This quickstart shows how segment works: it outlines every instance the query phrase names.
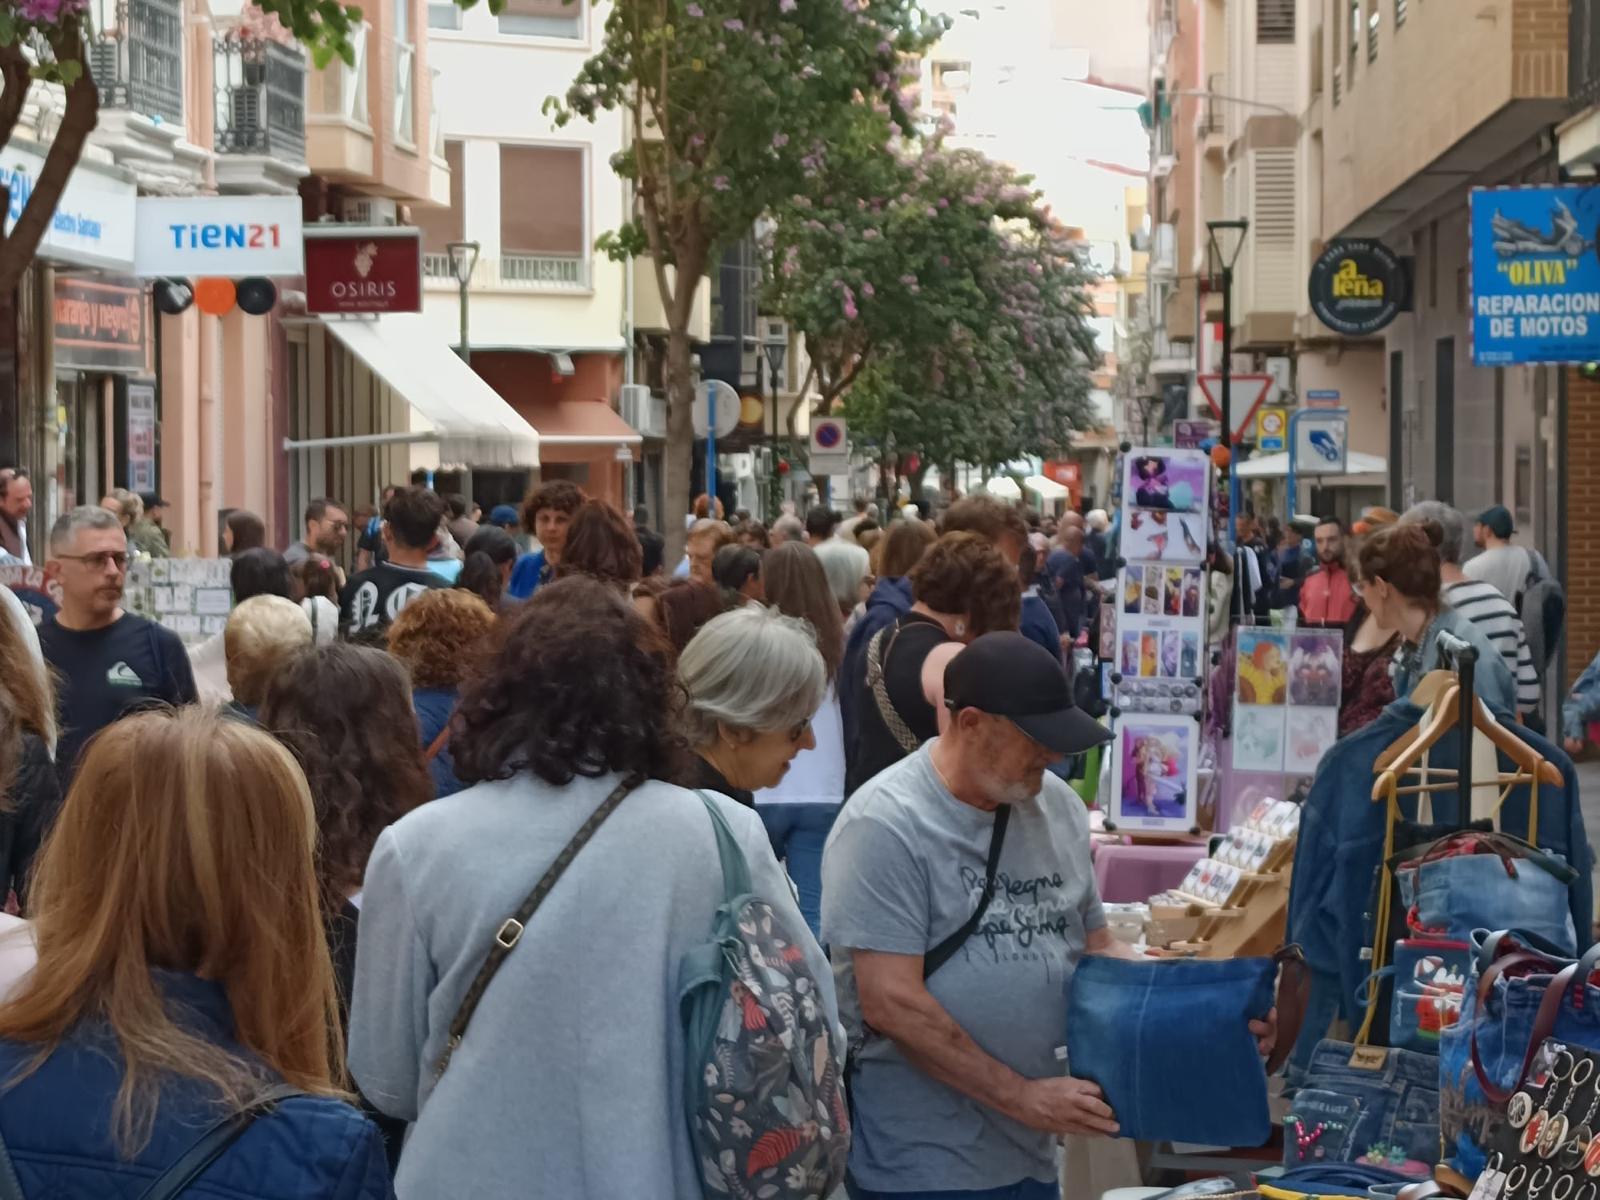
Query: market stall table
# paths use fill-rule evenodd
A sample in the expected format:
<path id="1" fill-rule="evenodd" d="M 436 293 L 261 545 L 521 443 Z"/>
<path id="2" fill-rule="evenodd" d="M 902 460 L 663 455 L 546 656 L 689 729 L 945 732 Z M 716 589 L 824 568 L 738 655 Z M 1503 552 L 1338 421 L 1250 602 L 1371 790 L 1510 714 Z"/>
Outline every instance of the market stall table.
<path id="1" fill-rule="evenodd" d="M 1108 903 L 1136 903 L 1178 886 L 1194 864 L 1206 857 L 1207 847 L 1204 842 L 1178 842 L 1158 844 L 1092 843 L 1095 879 L 1102 901 Z"/>

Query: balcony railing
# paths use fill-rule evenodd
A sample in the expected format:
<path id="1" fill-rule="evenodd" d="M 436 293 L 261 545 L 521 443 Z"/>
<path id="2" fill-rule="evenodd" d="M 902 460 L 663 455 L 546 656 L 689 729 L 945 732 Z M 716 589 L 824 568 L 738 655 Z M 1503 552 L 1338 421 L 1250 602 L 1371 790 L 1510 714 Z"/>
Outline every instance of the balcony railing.
<path id="1" fill-rule="evenodd" d="M 367 94 L 368 82 L 367 47 L 368 26 L 364 22 L 352 27 L 350 38 L 354 61 L 348 65 L 341 59 L 336 59 L 318 73 L 313 92 L 313 110 L 318 116 L 336 118 L 370 131 Z"/>
<path id="2" fill-rule="evenodd" d="M 584 256 L 513 253 L 503 253 L 498 258 L 486 257 L 480 259 L 472 279 L 472 288 L 542 291 L 587 291 L 591 286 L 589 260 Z M 447 253 L 424 253 L 423 268 L 425 279 L 447 281 L 453 285 L 456 278 Z"/>
<path id="3" fill-rule="evenodd" d="M 393 134 L 397 142 L 409 146 L 415 146 L 416 53 L 414 44 L 396 41 L 395 46 L 395 106 Z"/>
<path id="4" fill-rule="evenodd" d="M 1569 15 L 1569 95 L 1574 107 L 1585 107 L 1600 102 L 1600 0 L 1572 0 Z"/>
<path id="5" fill-rule="evenodd" d="M 97 0 L 94 11 L 94 33 L 90 46 L 90 62 L 103 107 L 127 110 L 181 126 L 183 119 L 183 21 L 181 0 Z"/>
<path id="6" fill-rule="evenodd" d="M 254 36 L 230 32 L 217 35 L 214 46 L 216 113 L 215 149 L 221 154 L 263 155 L 297 163 L 305 161 L 305 102 L 306 68 L 304 55 L 299 49 Z"/>

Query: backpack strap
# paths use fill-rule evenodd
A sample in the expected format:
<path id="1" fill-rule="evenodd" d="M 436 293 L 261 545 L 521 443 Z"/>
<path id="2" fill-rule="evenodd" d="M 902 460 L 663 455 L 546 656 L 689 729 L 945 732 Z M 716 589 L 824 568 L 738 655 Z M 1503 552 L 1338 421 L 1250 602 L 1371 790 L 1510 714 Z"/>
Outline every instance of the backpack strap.
<path id="1" fill-rule="evenodd" d="M 977 907 L 965 924 L 924 955 L 923 976 L 924 982 L 942 967 L 977 929 L 993 899 L 998 865 L 1011 812 L 1011 804 L 1001 804 L 997 809 L 987 858 L 984 885 Z"/>
<path id="2" fill-rule="evenodd" d="M 177 1161 L 142 1193 L 139 1200 L 171 1200 L 185 1192 L 258 1118 L 271 1112 L 284 1101 L 307 1093 L 286 1084 L 278 1084 L 266 1090 L 239 1112 L 230 1114 L 212 1125 Z"/>
<path id="3" fill-rule="evenodd" d="M 717 805 L 705 791 L 697 789 L 696 792 L 710 815 L 716 838 L 724 883 L 724 902 L 729 903 L 750 893 L 753 887 L 746 858 L 724 816 Z"/>
<path id="4" fill-rule="evenodd" d="M 431 763 L 438 757 L 448 743 L 451 730 L 451 721 L 454 715 L 453 709 L 452 712 L 439 732 L 426 749 L 425 756 L 425 761 Z"/>
<path id="5" fill-rule="evenodd" d="M 866 678 L 873 695 L 878 712 L 892 736 L 907 754 L 914 752 L 922 744 L 895 708 L 887 690 L 884 668 L 890 650 L 899 633 L 898 624 L 882 628 L 868 643 Z M 885 641 L 892 630 L 895 636 Z"/>
<path id="6" fill-rule="evenodd" d="M 496 931 L 485 961 L 468 989 L 450 1026 L 446 1046 L 436 1066 L 436 1078 L 443 1075 L 455 1050 L 459 1047 L 472 1015 L 502 963 L 522 937 L 527 923 L 578 854 L 639 781 L 631 776 L 621 782 L 578 829 L 513 916 L 507 918 Z"/>
<path id="7" fill-rule="evenodd" d="M 185 1192 L 259 1117 L 270 1114 L 282 1101 L 308 1094 L 290 1085 L 280 1083 L 268 1088 L 239 1111 L 227 1114 L 211 1125 L 187 1151 L 140 1194 L 139 1200 L 171 1200 Z M 0 1200 L 27 1200 L 4 1139 L 0 1136 Z"/>

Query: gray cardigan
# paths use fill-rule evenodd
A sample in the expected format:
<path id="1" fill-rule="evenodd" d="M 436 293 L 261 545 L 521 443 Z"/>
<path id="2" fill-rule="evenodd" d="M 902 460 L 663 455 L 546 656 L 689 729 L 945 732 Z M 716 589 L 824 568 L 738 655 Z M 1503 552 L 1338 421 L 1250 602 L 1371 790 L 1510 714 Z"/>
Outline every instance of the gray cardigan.
<path id="1" fill-rule="evenodd" d="M 555 886 L 488 988 L 442 1080 L 433 1071 L 465 991 L 481 966 L 496 930 L 517 908 L 577 828 L 615 786 L 615 778 L 578 779 L 559 789 L 524 773 L 513 780 L 481 784 L 412 812 L 380 837 L 369 864 L 363 893 L 349 1043 L 350 1070 L 367 1098 L 381 1110 L 414 1123 L 395 1184 L 403 1200 L 538 1194 L 577 1200 L 650 1200 L 701 1196 L 685 1118 L 684 1043 L 678 1005 L 678 964 L 684 951 L 706 939 L 723 884 L 710 817 L 694 792 L 654 781 L 628 795 Z M 838 1023 L 829 964 L 810 935 L 756 813 L 715 795 L 749 862 L 755 891 L 769 902 L 805 952 L 830 1018 Z"/>

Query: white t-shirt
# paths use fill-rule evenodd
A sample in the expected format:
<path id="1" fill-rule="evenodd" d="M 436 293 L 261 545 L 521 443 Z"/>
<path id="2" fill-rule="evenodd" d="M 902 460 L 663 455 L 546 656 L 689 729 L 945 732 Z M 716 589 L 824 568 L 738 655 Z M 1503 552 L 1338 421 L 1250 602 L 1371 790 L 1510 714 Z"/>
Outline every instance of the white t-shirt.
<path id="1" fill-rule="evenodd" d="M 1463 572 L 1469 579 L 1492 584 L 1515 606 L 1524 590 L 1533 565 L 1529 551 L 1522 546 L 1510 545 L 1485 550 L 1463 565 Z"/>
<path id="2" fill-rule="evenodd" d="M 841 804 L 845 797 L 845 749 L 840 702 L 835 688 L 831 686 L 810 724 L 817 743 L 814 749 L 803 750 L 794 757 L 785 776 L 775 787 L 756 791 L 753 796 L 757 806 L 780 804 Z"/>

